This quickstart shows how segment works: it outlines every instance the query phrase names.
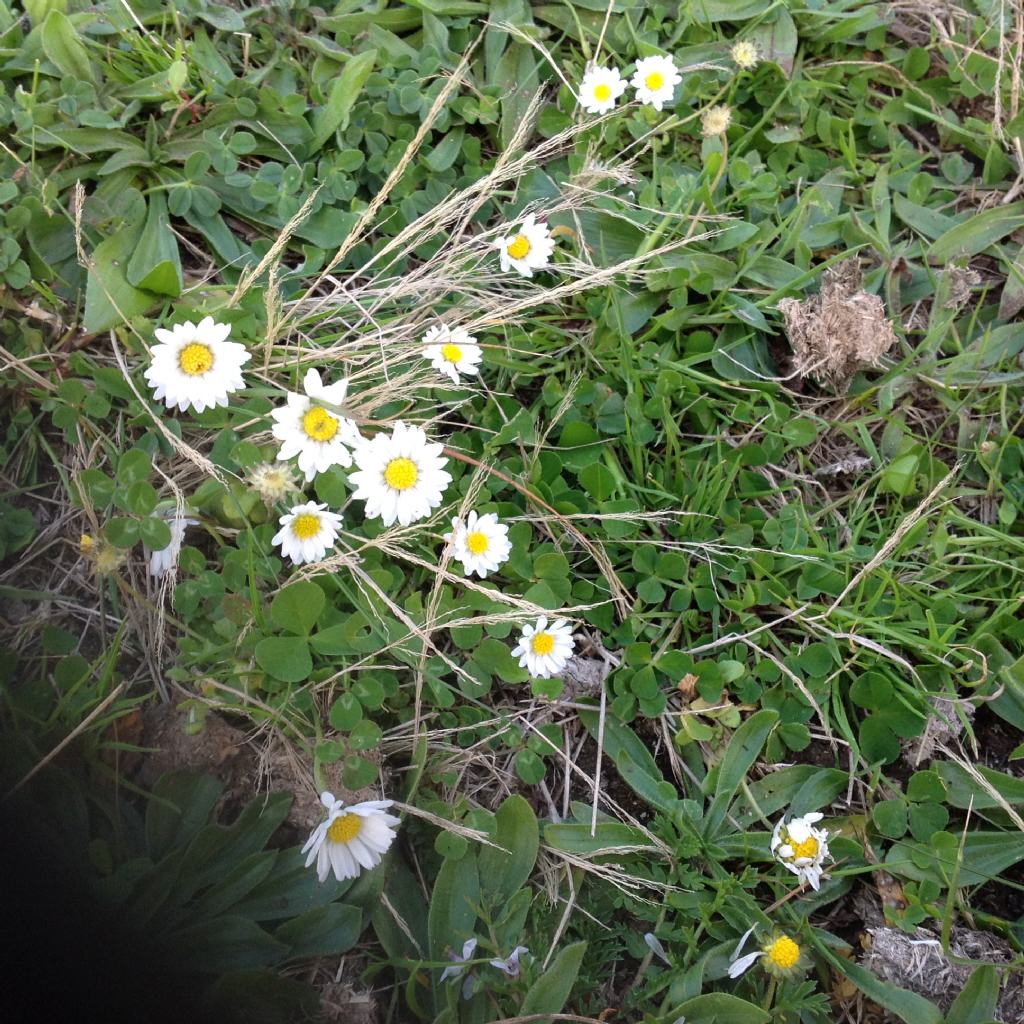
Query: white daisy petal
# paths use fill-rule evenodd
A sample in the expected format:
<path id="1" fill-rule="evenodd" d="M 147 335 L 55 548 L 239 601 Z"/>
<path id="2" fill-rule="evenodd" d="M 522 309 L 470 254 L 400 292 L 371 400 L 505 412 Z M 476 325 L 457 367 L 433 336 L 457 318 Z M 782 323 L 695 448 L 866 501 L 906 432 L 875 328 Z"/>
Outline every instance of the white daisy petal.
<path id="1" fill-rule="evenodd" d="M 479 375 L 479 367 L 482 357 L 482 351 L 475 338 L 461 328 L 451 328 L 441 325 L 430 328 L 422 338 L 424 346 L 423 356 L 431 361 L 432 366 L 456 384 L 460 383 L 460 373 L 469 376 Z"/>
<path id="2" fill-rule="evenodd" d="M 514 657 L 518 657 L 520 666 L 527 669 L 533 678 L 549 678 L 557 675 L 562 671 L 572 655 L 575 643 L 571 626 L 563 619 L 558 619 L 549 626 L 545 616 L 541 616 L 534 627 L 527 625 L 523 627 L 519 644 L 511 652 Z"/>
<path id="3" fill-rule="evenodd" d="M 386 527 L 396 522 L 404 526 L 426 517 L 441 504 L 444 492 L 452 478 L 444 468 L 445 461 L 441 454 L 442 446 L 430 443 L 420 427 L 399 422 L 394 425 L 391 437 L 378 433 L 367 443 L 356 448 L 354 455 L 357 470 L 349 474 L 349 481 L 355 488 L 352 497 L 366 501 L 365 515 L 369 519 L 380 517 Z"/>
<path id="4" fill-rule="evenodd" d="M 532 277 L 533 271 L 547 267 L 554 249 L 554 241 L 546 224 L 535 222 L 534 214 L 528 214 L 523 220 L 518 230 L 496 240 L 495 245 L 499 249 L 501 269 L 506 272 L 512 268 L 525 277 Z"/>
<path id="5" fill-rule="evenodd" d="M 342 517 L 327 510 L 327 505 L 310 502 L 292 508 L 290 512 L 279 518 L 280 531 L 272 538 L 272 545 L 281 547 L 282 556 L 290 558 L 295 565 L 322 560 L 328 550 L 334 546 Z M 325 792 L 321 800 L 331 795 Z"/>
<path id="6" fill-rule="evenodd" d="M 205 317 L 197 326 L 190 321 L 175 325 L 169 331 L 160 327 L 154 331 L 158 344 L 151 349 L 151 364 L 143 373 L 157 400 L 162 400 L 169 409 L 178 408 L 182 413 L 193 407 L 198 414 L 210 407 L 227 406 L 229 395 L 243 387 L 241 368 L 252 357 L 242 344 L 226 341 L 231 329 L 229 325 L 215 323 L 212 317 Z"/>
<path id="7" fill-rule="evenodd" d="M 803 883 L 819 890 L 825 860 L 829 858 L 828 831 L 817 827 L 815 823 L 823 819 L 821 812 L 813 812 L 787 821 L 785 815 L 774 827 L 770 846 L 774 858 Z"/>
<path id="8" fill-rule="evenodd" d="M 306 866 L 316 857 L 319 881 L 323 881 L 332 870 L 338 881 L 357 877 L 362 870 L 376 868 L 395 837 L 393 829 L 399 823 L 398 819 L 385 813 L 384 809 L 391 806 L 392 801 L 371 801 L 347 807 L 327 791 L 321 794 L 321 802 L 328 811 L 327 819 L 316 827 L 303 848 L 303 852 L 310 851 Z"/>
<path id="9" fill-rule="evenodd" d="M 665 104 L 672 101 L 676 86 L 681 80 L 681 76 L 670 57 L 664 56 L 651 56 L 637 61 L 635 71 L 630 83 L 636 91 L 636 99 L 660 112 Z"/>
<path id="10" fill-rule="evenodd" d="M 508 526 L 500 523 L 496 513 L 488 513 L 482 516 L 472 510 L 464 523 L 457 518 L 452 520 L 452 531 L 444 536 L 452 546 L 452 556 L 463 564 L 464 575 L 468 577 L 475 573 L 481 578 L 498 569 L 508 559 L 511 552 L 511 543 L 508 538 Z"/>
<path id="11" fill-rule="evenodd" d="M 627 85 L 616 68 L 591 67 L 586 71 L 579 88 L 579 103 L 584 110 L 592 114 L 603 114 L 614 108 L 617 100 L 625 90 Z"/>

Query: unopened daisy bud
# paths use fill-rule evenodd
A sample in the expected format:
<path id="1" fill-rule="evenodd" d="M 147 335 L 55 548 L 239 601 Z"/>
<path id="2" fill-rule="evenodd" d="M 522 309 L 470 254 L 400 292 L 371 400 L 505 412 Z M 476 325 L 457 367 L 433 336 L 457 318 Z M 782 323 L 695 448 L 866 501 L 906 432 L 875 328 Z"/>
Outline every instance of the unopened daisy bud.
<path id="1" fill-rule="evenodd" d="M 252 468 L 248 475 L 248 486 L 259 493 L 262 500 L 268 506 L 275 505 L 297 489 L 293 469 L 288 465 L 269 463 L 262 463 Z"/>
<path id="2" fill-rule="evenodd" d="M 706 109 L 701 115 L 702 134 L 709 138 L 724 134 L 730 126 L 732 118 L 732 111 L 727 105 L 717 105 Z"/>
<path id="3" fill-rule="evenodd" d="M 750 70 L 756 66 L 760 59 L 760 54 L 757 45 L 749 40 L 739 40 L 731 47 L 730 56 L 733 62 L 742 70 Z"/>

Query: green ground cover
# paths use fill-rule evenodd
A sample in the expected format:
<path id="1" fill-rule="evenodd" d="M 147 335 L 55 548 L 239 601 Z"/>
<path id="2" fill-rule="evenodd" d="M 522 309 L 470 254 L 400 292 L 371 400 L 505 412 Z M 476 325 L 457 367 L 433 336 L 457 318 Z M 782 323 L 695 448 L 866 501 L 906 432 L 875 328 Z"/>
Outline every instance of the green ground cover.
<path id="1" fill-rule="evenodd" d="M 888 4 L 841 0 L 528 3 L 524 0 L 230 4 L 0 0 L 0 247 L 2 715 L 4 788 L 53 808 L 54 841 L 101 899 L 166 936 L 166 954 L 251 1021 L 323 1012 L 332 1020 L 475 1022 L 554 1019 L 755 1024 L 898 1018 L 913 1024 L 1022 1019 L 1024 795 L 1024 323 L 1024 11 L 995 0 Z M 349 387 L 341 408 L 367 439 L 408 421 L 442 445 L 451 482 L 430 518 L 390 527 L 367 515 L 349 466 L 336 465 L 277 494 L 265 477 L 279 450 L 271 415 L 312 369 Z M 146 381 L 156 330 L 211 316 L 251 355 L 226 407 L 168 410 Z M 354 881 L 318 883 L 298 852 L 325 788 L 347 800 L 393 798 L 403 824 L 383 863 Z M 661 112 L 625 93 L 609 114 L 586 114 L 574 96 L 590 61 L 623 71 L 656 54 L 671 57 L 682 78 Z M 775 862 L 769 840 L 781 816 L 822 812 L 831 856 L 817 892 Z M 473 508 L 509 524 L 510 557 L 485 579 L 465 577 L 443 536 Z M 327 560 L 294 566 L 274 542 L 281 514 L 311 500 L 342 518 Z M 553 678 L 533 678 L 510 652 L 540 614 L 572 624 L 576 659 Z M 423 334 L 438 323 L 463 325 L 481 346 L 480 374 L 451 382 L 423 359 Z M 553 229 L 553 259 L 530 279 L 500 268 L 497 244 L 531 212 Z M 750 952 L 785 935 L 799 946 L 800 962 L 776 977 L 769 954 L 732 979 L 729 958 L 751 927 Z M 151 577 L 149 553 L 170 543 L 174 518 L 190 520 L 173 569 Z M 936 948 L 927 970 L 894 954 L 902 937 Z M 440 975 L 473 937 L 472 964 L 453 982 Z M 177 750 L 159 772 L 152 770 L 156 735 Z M 736 42 L 757 47 L 752 67 L 737 66 Z M 521 969 L 493 967 L 522 945 Z"/>

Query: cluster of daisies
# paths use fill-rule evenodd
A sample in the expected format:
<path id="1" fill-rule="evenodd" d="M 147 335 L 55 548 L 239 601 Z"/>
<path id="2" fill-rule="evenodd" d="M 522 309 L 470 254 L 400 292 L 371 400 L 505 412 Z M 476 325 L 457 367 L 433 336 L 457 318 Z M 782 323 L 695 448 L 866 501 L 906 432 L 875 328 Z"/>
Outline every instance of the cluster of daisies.
<path id="1" fill-rule="evenodd" d="M 369 801 L 347 806 L 330 792 L 323 792 L 320 799 L 327 813 L 326 818 L 318 824 L 301 850 L 307 856 L 306 867 L 316 864 L 318 880 L 323 883 L 332 872 L 338 881 L 357 878 L 361 871 L 377 867 L 395 839 L 399 819 L 387 812 L 394 805 L 391 800 Z M 829 857 L 828 831 L 817 826 L 823 815 L 816 812 L 788 819 L 784 816 L 776 825 L 771 836 L 771 851 L 776 860 L 815 890 L 819 888 L 825 859 Z M 806 959 L 799 943 L 794 937 L 778 929 L 772 931 L 758 949 L 744 955 L 743 951 L 754 930 L 753 926 L 743 936 L 730 957 L 728 972 L 731 978 L 736 979 L 756 963 L 770 974 L 781 977 L 791 976 L 807 968 Z M 449 952 L 450 965 L 444 968 L 439 980 L 443 982 L 461 977 L 473 961 L 478 939 L 470 937 L 463 946 L 461 955 Z M 507 958 L 490 959 L 486 962 L 511 977 L 519 976 L 521 954 L 529 953 L 526 947 L 517 946 Z M 465 999 L 472 994 L 475 975 L 471 969 L 464 977 L 462 993 Z M 654 950 L 660 950 L 660 944 L 652 935 L 647 937 Z"/>
<path id="2" fill-rule="evenodd" d="M 682 75 L 669 56 L 655 55 L 637 60 L 632 78 L 627 81 L 618 68 L 591 64 L 586 69 L 578 90 L 578 103 L 587 113 L 604 114 L 612 110 L 629 85 L 633 88 L 636 101 L 660 111 L 674 100 L 676 86 L 682 81 Z M 724 105 L 713 105 L 701 113 L 702 134 L 708 137 L 724 134 L 731 122 L 731 109 Z M 757 45 L 749 40 L 738 40 L 729 51 L 733 63 L 742 71 L 749 71 L 757 65 L 761 58 Z"/>
<path id="3" fill-rule="evenodd" d="M 334 466 L 347 470 L 353 499 L 364 501 L 366 519 L 380 519 L 384 526 L 407 525 L 429 517 L 442 503 L 451 479 L 442 444 L 431 441 L 421 427 L 399 421 L 391 429 L 366 439 L 344 409 L 349 387 L 346 378 L 327 385 L 316 368 L 307 370 L 300 393 L 287 392 L 283 403 L 271 411 L 273 437 L 280 442 L 277 463 L 295 461 L 307 484 Z M 242 368 L 251 356 L 243 345 L 228 340 L 229 327 L 207 317 L 198 324 L 187 322 L 155 331 L 158 341 L 145 375 L 157 398 L 182 411 L 228 405 L 229 395 L 243 387 Z M 500 569 L 512 552 L 507 526 L 493 513 L 481 514 L 472 509 L 465 518 L 454 517 L 444 539 L 466 575 L 484 577 Z M 281 518 L 271 543 L 296 565 L 321 561 L 335 545 L 343 519 L 321 502 L 296 503 Z M 543 615 L 534 625 L 527 624 L 513 653 L 533 677 L 548 678 L 563 670 L 575 647 L 571 627 L 563 618 L 549 622 Z M 435 326 L 425 337 L 425 356 L 455 382 L 461 373 L 478 373 L 481 350 L 466 332 Z M 289 468 L 266 464 L 255 469 L 251 482 L 269 505 L 284 499 L 295 485 Z M 150 556 L 150 573 L 159 577 L 174 564 L 187 527 L 197 521 L 181 517 L 171 520 L 171 544 Z M 531 254 L 547 248 L 528 242 L 518 248 L 517 235 L 508 240 L 509 259 L 531 260 Z M 537 227 L 528 216 L 522 230 L 531 234 Z"/>

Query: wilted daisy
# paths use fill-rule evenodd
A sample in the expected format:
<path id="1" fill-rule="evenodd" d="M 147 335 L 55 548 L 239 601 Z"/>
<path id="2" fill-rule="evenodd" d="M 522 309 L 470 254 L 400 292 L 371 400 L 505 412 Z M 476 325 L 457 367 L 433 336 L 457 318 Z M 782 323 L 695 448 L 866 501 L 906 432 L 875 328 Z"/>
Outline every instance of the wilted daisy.
<path id="1" fill-rule="evenodd" d="M 359 444 L 354 453 L 357 470 L 349 474 L 349 481 L 355 488 L 352 497 L 366 501 L 365 515 L 369 519 L 380 517 L 386 527 L 398 522 L 404 526 L 430 515 L 432 510 L 441 504 L 444 491 L 453 478 L 444 468 L 446 462 L 441 444 L 430 442 L 421 427 L 396 422 L 391 436 L 381 433 Z"/>
<path id="2" fill-rule="evenodd" d="M 188 518 L 175 517 L 167 521 L 171 537 L 170 541 L 165 548 L 151 551 L 149 562 L 149 574 L 154 577 L 159 578 L 172 569 L 177 562 L 187 526 L 192 525 L 198 525 L 199 520 Z"/>
<path id="3" fill-rule="evenodd" d="M 808 883 L 815 890 L 819 890 L 823 861 L 829 856 L 828 845 L 828 831 L 814 826 L 824 817 L 820 812 L 814 812 L 790 820 L 787 824 L 784 816 L 775 826 L 771 840 L 771 851 L 774 857 L 803 882 Z"/>
<path id="4" fill-rule="evenodd" d="M 290 512 L 280 517 L 279 524 L 281 528 L 271 541 L 274 546 L 280 546 L 282 555 L 290 558 L 295 565 L 322 560 L 328 549 L 333 547 L 341 521 L 341 515 L 326 511 L 328 505 L 309 502 L 292 508 Z"/>
<path id="5" fill-rule="evenodd" d="M 241 368 L 252 357 L 242 344 L 226 340 L 231 330 L 230 325 L 217 323 L 208 315 L 197 326 L 190 321 L 175 325 L 169 330 L 158 328 L 154 331 L 159 343 L 153 347 L 151 364 L 144 374 L 157 400 L 162 399 L 169 409 L 177 407 L 183 412 L 193 407 L 198 414 L 209 408 L 228 405 L 228 396 L 244 386 Z"/>
<path id="6" fill-rule="evenodd" d="M 290 466 L 271 463 L 261 463 L 250 470 L 248 474 L 248 486 L 259 493 L 265 505 L 271 506 L 281 501 L 290 493 L 296 490 L 294 472 Z"/>
<path id="7" fill-rule="evenodd" d="M 448 377 L 457 385 L 460 381 L 460 374 L 471 376 L 478 375 L 480 363 L 482 359 L 482 351 L 475 338 L 462 328 L 448 328 L 442 325 L 430 327 L 422 339 L 424 345 L 423 356 L 431 361 L 433 367 Z"/>
<path id="8" fill-rule="evenodd" d="M 732 113 L 730 108 L 725 105 L 717 105 L 708 108 L 701 113 L 702 134 L 706 137 L 714 137 L 722 134 L 727 131 L 731 123 Z"/>
<path id="9" fill-rule="evenodd" d="M 664 56 L 651 56 L 637 61 L 636 68 L 630 83 L 636 91 L 636 98 L 645 104 L 653 106 L 655 110 L 661 111 L 665 103 L 673 99 L 675 86 L 681 81 L 681 76 L 670 57 Z"/>
<path id="10" fill-rule="evenodd" d="M 342 405 L 346 397 L 348 381 L 343 379 L 329 386 L 323 385 L 319 372 L 312 368 L 306 373 L 303 383 L 305 394 L 288 393 L 285 406 L 272 411 L 274 437 L 283 442 L 277 460 L 288 460 L 298 455 L 298 464 L 308 483 L 318 474 L 335 465 L 346 467 L 351 466 L 352 458 L 349 449 L 357 443 L 359 435 L 354 421 L 324 407 Z"/>
<path id="11" fill-rule="evenodd" d="M 526 668 L 532 677 L 547 678 L 554 676 L 563 669 L 574 651 L 574 642 L 571 626 L 563 619 L 556 619 L 549 627 L 547 616 L 541 616 L 534 625 L 524 625 L 519 644 L 511 651 L 512 657 L 518 657 L 520 666 Z"/>
<path id="12" fill-rule="evenodd" d="M 739 956 L 747 940 L 755 929 L 751 928 L 744 934 L 730 958 L 729 978 L 737 978 L 760 958 L 763 969 L 778 977 L 786 977 L 802 971 L 807 966 L 802 949 L 794 939 L 783 933 L 777 932 L 758 950 L 743 956 Z"/>
<path id="13" fill-rule="evenodd" d="M 81 534 L 79 544 L 79 553 L 88 560 L 97 575 L 104 576 L 112 574 L 126 561 L 127 552 L 112 545 L 101 536 L 98 540 L 87 534 Z"/>
<path id="14" fill-rule="evenodd" d="M 733 62 L 742 70 L 750 70 L 757 65 L 760 59 L 760 54 L 756 43 L 748 40 L 738 40 L 730 50 L 730 56 Z"/>
<path id="15" fill-rule="evenodd" d="M 617 68 L 592 67 L 586 70 L 579 88 L 579 103 L 584 110 L 593 114 L 603 114 L 614 108 L 617 100 L 625 90 L 627 85 Z"/>
<path id="16" fill-rule="evenodd" d="M 508 558 L 511 551 L 511 543 L 508 538 L 508 526 L 499 522 L 497 513 L 488 513 L 480 517 L 475 511 L 470 511 L 465 522 L 457 517 L 452 519 L 452 531 L 444 535 L 444 539 L 453 545 L 453 557 L 462 563 L 465 576 L 469 577 L 475 572 L 481 578 L 485 578 L 488 572 L 496 571 Z"/>
<path id="17" fill-rule="evenodd" d="M 547 266 L 554 249 L 554 242 L 545 223 L 535 223 L 535 216 L 531 213 L 524 218 L 517 232 L 498 239 L 495 244 L 500 251 L 500 262 L 502 271 L 507 271 L 512 268 L 525 277 L 532 277 L 533 271 Z"/>
<path id="18" fill-rule="evenodd" d="M 371 869 L 379 864 L 395 837 L 394 828 L 400 824 L 400 819 L 384 812 L 393 805 L 391 800 L 368 801 L 349 806 L 329 792 L 321 793 L 320 800 L 328 812 L 327 818 L 316 827 L 300 852 L 308 855 L 304 866 L 308 867 L 316 860 L 318 880 L 322 883 L 332 870 L 337 881 L 358 877 L 362 869 Z"/>

